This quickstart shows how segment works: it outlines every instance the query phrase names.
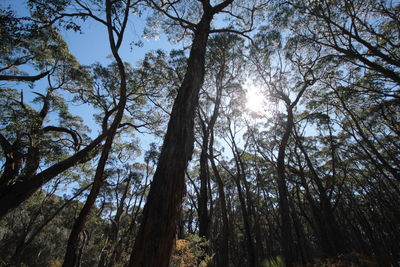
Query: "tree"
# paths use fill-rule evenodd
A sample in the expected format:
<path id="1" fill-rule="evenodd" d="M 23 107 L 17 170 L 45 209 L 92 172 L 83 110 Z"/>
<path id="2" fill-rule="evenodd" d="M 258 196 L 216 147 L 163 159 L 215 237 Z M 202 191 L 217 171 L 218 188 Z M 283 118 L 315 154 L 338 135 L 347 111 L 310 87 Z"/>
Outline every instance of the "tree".
<path id="1" fill-rule="evenodd" d="M 105 3 L 106 24 L 109 38 L 109 42 L 114 59 L 115 59 L 119 76 L 119 96 L 118 103 L 114 108 L 116 112 L 115 116 L 110 126 L 109 131 L 105 139 L 105 143 L 102 150 L 96 170 L 92 187 L 87 199 L 80 213 L 73 226 L 69 239 L 63 265 L 64 267 L 80 265 L 78 252 L 79 242 L 79 236 L 85 224 L 88 215 L 94 204 L 105 178 L 104 171 L 114 139 L 123 117 L 127 100 L 127 81 L 128 79 L 124 64 L 120 56 L 118 51 L 121 45 L 128 19 L 129 11 L 131 4 L 130 0 L 125 3 L 125 6 L 121 7 L 121 11 L 118 10 L 116 4 L 108 0 Z M 120 12 L 124 14 L 121 20 L 122 22 L 118 31 L 113 23 L 115 20 L 114 16 L 118 16 Z"/>
<path id="2" fill-rule="evenodd" d="M 143 221 L 137 237 L 129 266 L 167 266 L 170 256 L 176 229 L 176 223 L 180 216 L 181 204 L 184 192 L 184 174 L 193 149 L 193 121 L 198 100 L 199 91 L 204 79 L 204 69 L 207 41 L 210 33 L 224 30 L 211 30 L 211 23 L 215 15 L 221 12 L 234 1 L 228 0 L 212 6 L 210 1 L 200 1 L 194 11 L 201 10 L 200 20 L 195 23 L 189 21 L 174 13 L 181 9 L 190 8 L 180 1 L 173 3 L 150 1 L 150 5 L 160 13 L 171 19 L 172 25 L 182 25 L 184 31 L 189 30 L 193 31 L 193 38 L 185 75 L 175 100 L 157 167 L 143 213 Z"/>
<path id="3" fill-rule="evenodd" d="M 5 113 L 2 119 L 5 123 L 0 136 L 0 142 L 5 158 L 0 184 L 1 200 L 0 217 L 5 215 L 28 198 L 44 184 L 63 172 L 79 163 L 84 162 L 92 158 L 92 153 L 106 137 L 108 129 L 93 140 L 88 140 L 84 135 L 85 128 L 80 124 L 80 118 L 71 115 L 63 99 L 57 92 L 61 91 L 74 93 L 77 88 L 90 88 L 91 84 L 86 71 L 69 52 L 66 44 L 62 39 L 57 29 L 40 20 L 41 16 L 37 11 L 32 11 L 32 19 L 9 17 L 2 15 L 2 22 L 7 23 L 8 20 L 12 20 L 11 26 L 4 27 L 4 34 L 9 39 L 9 43 L 2 48 L 6 53 L 2 59 L 3 71 L 13 75 L 18 75 L 19 71 L 14 68 L 30 62 L 36 68 L 48 75 L 48 87 L 44 94 L 38 93 L 35 101 L 42 106 L 37 110 L 27 105 L 24 101 L 23 92 L 19 95 L 12 89 L 2 90 L 2 97 Z M 47 124 L 49 111 L 59 111 L 60 125 Z M 10 32 L 15 26 L 18 30 L 15 36 Z M 64 143 L 55 141 L 60 137 L 64 139 Z M 35 79 L 18 79 L 22 81 L 35 81 Z M 103 120 L 107 121 L 111 113 Z M 14 46 L 15 42 L 22 45 Z"/>

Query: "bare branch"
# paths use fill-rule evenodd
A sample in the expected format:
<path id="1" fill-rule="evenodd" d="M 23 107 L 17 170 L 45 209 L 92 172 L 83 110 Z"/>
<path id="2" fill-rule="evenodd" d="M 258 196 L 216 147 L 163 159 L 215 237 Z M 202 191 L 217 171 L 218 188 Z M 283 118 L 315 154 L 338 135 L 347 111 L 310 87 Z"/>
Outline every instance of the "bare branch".
<path id="1" fill-rule="evenodd" d="M 194 30 L 196 26 L 196 25 L 180 17 L 179 18 L 179 13 L 178 15 L 175 9 L 175 12 L 177 16 L 174 16 L 168 13 L 168 11 L 163 9 L 163 8 L 158 5 L 153 1 L 152 0 L 150 1 L 154 8 L 165 15 L 169 18 L 178 22 L 182 27 L 192 29 L 190 30 Z"/>
<path id="2" fill-rule="evenodd" d="M 222 28 L 220 29 L 214 29 L 210 30 L 210 34 L 215 33 L 234 33 L 244 37 L 249 40 L 250 40 L 252 44 L 254 43 L 253 39 L 248 35 L 245 33 L 248 33 L 252 31 L 252 29 L 244 30 L 245 31 L 240 31 L 232 29 L 225 28 L 227 29 Z"/>
<path id="3" fill-rule="evenodd" d="M 75 147 L 78 147 L 80 143 L 81 145 L 82 139 L 81 137 L 76 131 L 72 130 L 62 127 L 51 126 L 47 126 L 42 129 L 44 133 L 45 132 L 49 132 L 52 131 L 59 132 L 63 132 L 68 134 L 72 137 L 74 141 Z"/>

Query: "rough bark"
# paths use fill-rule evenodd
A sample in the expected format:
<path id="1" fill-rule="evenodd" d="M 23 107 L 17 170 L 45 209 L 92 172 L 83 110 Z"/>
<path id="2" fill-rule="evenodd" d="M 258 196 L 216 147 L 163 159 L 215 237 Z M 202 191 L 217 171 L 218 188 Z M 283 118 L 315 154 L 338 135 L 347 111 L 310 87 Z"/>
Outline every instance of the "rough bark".
<path id="1" fill-rule="evenodd" d="M 204 68 L 206 48 L 213 12 L 205 10 L 203 16 L 196 28 L 188 62 L 187 72 L 175 100 L 156 171 L 154 175 L 147 201 L 143 211 L 143 219 L 135 242 L 130 261 L 129 266 L 168 266 L 178 221 L 180 217 L 181 205 L 185 191 L 185 184 L 184 180 L 185 170 L 193 152 L 194 132 L 194 116 L 198 101 L 198 95 L 204 79 Z"/>

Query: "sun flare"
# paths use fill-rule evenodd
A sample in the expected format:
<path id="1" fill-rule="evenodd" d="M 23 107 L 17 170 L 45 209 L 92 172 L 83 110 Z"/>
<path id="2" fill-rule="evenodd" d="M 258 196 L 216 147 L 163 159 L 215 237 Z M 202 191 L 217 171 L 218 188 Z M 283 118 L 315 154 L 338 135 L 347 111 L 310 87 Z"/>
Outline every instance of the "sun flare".
<path id="1" fill-rule="evenodd" d="M 265 98 L 258 88 L 254 87 L 255 86 L 251 86 L 247 88 L 246 98 L 247 102 L 246 103 L 246 109 L 251 112 L 257 113 L 261 113 L 265 111 Z"/>

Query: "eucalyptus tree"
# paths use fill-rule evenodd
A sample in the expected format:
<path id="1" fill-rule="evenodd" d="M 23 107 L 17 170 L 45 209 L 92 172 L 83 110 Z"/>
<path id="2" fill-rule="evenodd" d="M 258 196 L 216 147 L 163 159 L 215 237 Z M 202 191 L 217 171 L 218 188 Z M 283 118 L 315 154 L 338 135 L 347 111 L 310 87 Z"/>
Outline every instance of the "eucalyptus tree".
<path id="1" fill-rule="evenodd" d="M 248 138 L 244 139 L 244 146 L 240 149 L 238 143 L 239 143 L 238 136 L 241 129 L 240 122 L 233 120 L 228 114 L 227 119 L 227 129 L 228 134 L 226 138 L 227 143 L 231 150 L 233 157 L 234 169 L 235 170 L 229 173 L 236 186 L 238 196 L 244 225 L 245 244 L 246 244 L 248 260 L 244 261 L 250 266 L 259 266 L 260 264 L 258 255 L 255 243 L 253 227 L 253 199 L 250 192 L 249 183 L 249 178 L 247 174 L 247 168 L 243 158 L 245 153 L 248 148 Z"/>
<path id="2" fill-rule="evenodd" d="M 268 98 L 274 101 L 282 102 L 286 112 L 283 116 L 287 118 L 281 124 L 276 126 L 282 128 L 282 134 L 277 151 L 276 166 L 279 200 L 281 231 L 281 247 L 286 266 L 293 266 L 296 260 L 293 244 L 293 236 L 290 212 L 290 204 L 286 163 L 287 159 L 286 151 L 290 142 L 290 138 L 295 126 L 294 114 L 295 109 L 306 90 L 313 86 L 316 82 L 323 75 L 325 66 L 320 59 L 320 55 L 319 50 L 302 53 L 308 48 L 299 44 L 295 38 L 286 38 L 282 36 L 275 30 L 264 28 L 265 32 L 258 33 L 258 38 L 252 54 L 251 60 L 257 73 L 256 75 L 265 89 Z"/>
<path id="3" fill-rule="evenodd" d="M 57 23 L 64 27 L 69 28 L 79 27 L 72 18 L 77 14 L 71 14 L 66 11 L 69 3 L 54 1 L 46 3 L 42 1 L 30 1 L 31 18 L 15 18 L 11 26 L 17 28 L 17 37 L 9 37 L 12 43 L 18 42 L 21 46 L 1 47 L 7 52 L 2 59 L 3 68 L 7 75 L 18 75 L 16 68 L 25 63 L 29 63 L 40 71 L 48 74 L 48 88 L 45 94 L 38 93 L 37 102 L 42 104 L 38 111 L 33 109 L 24 103 L 23 94 L 19 97 L 9 89 L 1 92 L 7 95 L 2 99 L 8 113 L 3 115 L 17 114 L 13 110 L 18 112 L 21 119 L 16 124 L 11 121 L 16 117 L 4 118 L 5 125 L 0 136 L 2 149 L 5 157 L 0 189 L 2 202 L 0 216 L 4 215 L 28 198 L 43 185 L 64 171 L 80 163 L 91 159 L 97 147 L 118 128 L 126 100 L 125 85 L 122 81 L 118 107 L 106 113 L 102 120 L 103 127 L 101 133 L 91 141 L 80 134 L 78 123 L 80 119 L 69 114 L 61 97 L 55 97 L 55 91 L 69 92 L 76 96 L 81 92 L 90 94 L 92 83 L 87 72 L 83 69 L 69 52 L 66 44 L 62 39 L 56 26 Z M 126 29 L 123 22 L 120 29 L 111 25 L 112 15 L 107 20 L 100 21 L 108 26 L 109 35 L 113 53 L 120 69 L 124 68 L 123 64 L 117 53 L 122 41 L 121 33 Z M 61 152 L 49 153 L 51 160 L 47 162 L 43 152 L 47 149 L 46 145 L 56 143 L 54 138 L 62 137 L 67 144 L 53 151 L 65 150 L 61 158 Z M 51 110 L 60 110 L 61 126 L 48 124 L 46 120 Z M 83 17 L 95 16 L 87 9 L 76 16 Z M 108 121 L 112 118 L 114 122 L 112 126 L 108 126 Z M 19 29 L 21 23 L 27 33 Z M 117 42 L 115 38 L 113 34 L 117 34 Z M 22 128 L 22 123 L 27 123 Z M 10 29 L 9 25 L 4 29 Z M 124 75 L 123 70 L 119 74 Z"/>
<path id="4" fill-rule="evenodd" d="M 374 78 L 385 77 L 389 83 L 399 84 L 399 61 L 398 44 L 399 40 L 398 33 L 398 23 L 400 18 L 398 14 L 399 8 L 399 3 L 391 1 L 323 1 L 316 2 L 312 1 L 276 1 L 277 13 L 276 20 L 280 23 L 287 23 L 291 28 L 296 30 L 300 37 L 305 41 L 323 46 L 327 49 L 327 53 L 331 54 L 335 59 L 347 61 L 354 65 L 379 74 Z M 283 13 L 287 15 L 282 17 Z"/>
<path id="5" fill-rule="evenodd" d="M 122 44 L 131 8 L 133 8 L 134 3 L 129 0 L 125 1 L 114 2 L 107 0 L 103 7 L 105 19 L 101 19 L 96 16 L 92 15 L 95 20 L 100 21 L 107 29 L 109 43 L 112 54 L 116 62 L 116 68 L 118 75 L 118 80 L 108 80 L 109 74 L 104 77 L 99 76 L 101 81 L 108 90 L 118 90 L 118 97 L 114 97 L 114 107 L 110 109 L 116 112 L 110 126 L 107 125 L 107 121 L 103 121 L 103 131 L 108 130 L 105 138 L 105 142 L 97 165 L 92 187 L 89 195 L 78 217 L 75 222 L 70 235 L 64 260 L 63 266 L 80 266 L 78 249 L 79 245 L 79 236 L 83 229 L 88 215 L 94 204 L 105 179 L 104 171 L 109 155 L 111 151 L 113 142 L 118 129 L 122 126 L 121 122 L 125 111 L 128 95 L 133 93 L 136 88 L 128 90 L 128 83 L 129 75 L 123 62 L 119 54 L 119 50 Z M 84 5 L 77 1 L 78 5 L 90 13 L 90 7 Z M 129 84 L 134 87 L 136 84 Z"/>
<path id="6" fill-rule="evenodd" d="M 110 207 L 107 211 L 103 212 L 104 216 L 111 217 L 105 232 L 105 237 L 106 241 L 99 256 L 98 266 L 112 266 L 117 264 L 124 265 L 129 262 L 129 257 L 126 257 L 131 250 L 139 221 L 144 200 L 148 192 L 151 176 L 154 172 L 154 166 L 157 160 L 157 148 L 153 142 L 145 153 L 144 158 L 144 163 L 137 162 L 128 166 L 125 165 L 120 167 L 117 172 L 117 176 L 111 180 L 107 179 L 107 183 L 103 188 L 102 194 L 105 195 L 106 201 Z M 118 177 L 123 178 L 120 182 Z M 125 167 L 125 169 L 120 169 L 121 167 Z M 113 182 L 117 183 L 114 186 Z"/>
<path id="7" fill-rule="evenodd" d="M 196 130 L 199 136 L 197 141 L 201 149 L 199 161 L 199 176 L 200 184 L 198 202 L 199 236 L 210 239 L 210 230 L 212 222 L 212 216 L 211 211 L 213 204 L 211 201 L 211 177 L 209 165 L 210 160 L 215 179 L 218 187 L 218 197 L 220 201 L 221 209 L 223 220 L 223 236 L 221 240 L 221 245 L 217 244 L 217 247 L 221 246 L 221 250 L 218 250 L 219 257 L 218 265 L 225 266 L 229 263 L 228 250 L 228 235 L 229 235 L 225 193 L 224 194 L 223 183 L 216 165 L 214 157 L 214 128 L 220 116 L 220 109 L 231 95 L 237 93 L 232 89 L 238 87 L 244 74 L 244 63 L 243 50 L 244 40 L 235 35 L 226 33 L 213 36 L 210 38 L 207 50 L 208 52 L 206 59 L 206 72 L 205 81 L 201 90 L 198 110 Z"/>
<path id="8" fill-rule="evenodd" d="M 200 177 L 199 216 L 199 236 L 208 237 L 209 219 L 207 213 L 207 185 L 209 182 L 209 172 L 208 167 L 210 143 L 210 138 L 214 131 L 214 127 L 219 116 L 219 111 L 220 107 L 229 94 L 234 94 L 232 87 L 237 87 L 240 82 L 240 77 L 243 76 L 244 69 L 243 52 L 243 40 L 235 35 L 229 34 L 216 35 L 210 38 L 208 48 L 208 54 L 206 58 L 206 71 L 205 82 L 203 85 L 203 89 L 200 93 L 200 103 L 198 109 L 198 126 L 200 134 L 201 152 L 199 161 L 200 167 Z"/>
<path id="9" fill-rule="evenodd" d="M 327 178 L 320 179 L 328 181 L 327 188 L 334 186 L 334 192 L 336 211 L 336 219 L 340 221 L 340 226 L 346 234 L 352 236 L 347 246 L 367 254 L 373 253 L 382 262 L 393 261 L 398 255 L 397 248 L 391 245 L 394 239 L 398 239 L 398 228 L 390 230 L 392 234 L 383 239 L 376 237 L 372 229 L 379 228 L 381 233 L 386 232 L 388 221 L 396 221 L 398 210 L 391 205 L 396 205 L 399 186 L 397 178 L 398 163 L 396 158 L 398 145 L 395 128 L 390 125 L 397 120 L 395 100 L 389 96 L 383 97 L 376 93 L 381 88 L 377 83 L 374 88 L 375 93 L 360 93 L 364 89 L 368 90 L 368 77 L 356 75 L 345 79 L 338 74 L 332 72 L 329 78 L 324 79 L 324 85 L 321 90 L 315 91 L 308 97 L 307 106 L 314 111 L 308 117 L 318 122 L 319 129 L 325 129 L 320 138 L 315 138 L 311 141 L 303 138 L 303 142 L 317 142 L 320 146 L 319 151 L 325 154 L 318 157 L 318 165 L 322 164 L 327 158 L 331 160 L 317 169 L 317 172 Z M 347 204 L 350 200 L 354 209 L 351 217 L 343 215 L 352 210 Z M 380 218 L 379 226 L 366 218 Z M 384 211 L 385 215 L 376 213 L 375 209 L 370 207 L 378 205 L 378 210 Z M 314 148 L 307 146 L 308 154 L 314 154 Z M 327 157 L 325 148 L 330 147 L 331 155 Z M 328 174 L 324 169 L 331 164 L 331 170 Z M 347 68 L 348 72 L 353 73 L 352 68 Z M 356 229 L 348 233 L 349 228 Z M 353 192 L 361 192 L 359 196 Z M 386 113 L 390 109 L 392 113 Z M 382 250 L 383 245 L 386 249 Z"/>
<path id="10" fill-rule="evenodd" d="M 400 62 L 398 47 L 399 38 L 397 32 L 399 19 L 398 12 L 400 3 L 388 1 L 345 1 L 341 2 L 333 1 L 324 1 L 312 3 L 308 1 L 290 1 L 281 6 L 278 1 L 278 5 L 283 8 L 277 10 L 284 13 L 290 10 L 287 23 L 296 33 L 300 42 L 308 43 L 311 50 L 322 49 L 322 55 L 336 65 L 336 71 L 327 83 L 341 103 L 343 109 L 351 120 L 357 135 L 367 148 L 369 153 L 397 180 L 399 176 L 399 170 L 396 162 L 391 162 L 384 158 L 376 148 L 373 140 L 375 136 L 369 136 L 372 132 L 364 133 L 363 126 L 365 118 L 352 112 L 352 105 L 347 102 L 347 97 L 356 98 L 360 101 L 372 105 L 387 106 L 383 109 L 390 108 L 392 101 L 398 100 Z"/>
<path id="11" fill-rule="evenodd" d="M 66 45 L 55 28 L 51 27 L 45 27 L 40 23 L 35 22 L 35 20 L 29 17 L 18 17 L 12 9 L 3 9 L 3 6 L 0 10 L 1 35 L 2 41 L 0 45 L 0 81 L 7 81 L 35 82 L 45 77 L 51 73 L 53 68 L 60 65 L 58 61 L 67 63 L 69 60 L 63 60 L 62 55 L 71 60 L 68 50 Z M 28 65 L 32 68 L 30 71 L 26 70 Z"/>
<path id="12" fill-rule="evenodd" d="M 243 54 L 232 57 L 233 61 L 227 61 L 225 73 L 227 79 L 235 82 L 222 87 L 221 96 L 219 103 L 215 101 L 214 107 L 218 103 L 218 113 L 213 113 L 211 119 L 215 117 L 216 120 L 210 129 L 208 155 L 211 165 L 213 171 L 213 175 L 217 185 L 222 219 L 222 231 L 221 244 L 216 246 L 219 255 L 216 257 L 216 264 L 220 265 L 229 264 L 229 252 L 233 255 L 238 252 L 229 251 L 229 240 L 232 246 L 240 246 L 241 238 L 236 239 L 233 225 L 235 220 L 232 219 L 236 216 L 241 216 L 243 220 L 236 220 L 241 224 L 239 232 L 244 231 L 243 235 L 245 240 L 244 242 L 246 250 L 241 252 L 244 256 L 239 263 L 251 266 L 258 266 L 260 262 L 257 255 L 253 233 L 252 212 L 251 208 L 253 204 L 249 186 L 246 175 L 246 169 L 242 157 L 246 149 L 246 143 L 243 148 L 239 146 L 239 136 L 244 127 L 242 115 L 242 110 L 244 110 L 245 91 L 241 84 L 241 69 L 234 63 L 240 63 L 244 67 Z M 214 142 L 216 138 L 223 140 L 230 149 L 229 154 L 232 154 L 232 158 L 233 167 L 221 161 L 221 152 L 217 149 Z M 228 187 L 238 195 L 238 199 L 233 195 L 230 200 L 225 193 Z M 201 123 L 203 131 L 211 124 L 205 121 Z M 237 208 L 239 211 L 237 215 L 228 210 Z M 202 111 L 204 118 L 200 117 L 199 120 L 204 120 L 206 113 Z M 235 208 L 229 206 L 229 202 L 233 202 L 232 204 Z M 212 221 L 219 220 L 216 218 L 212 218 Z M 229 213 L 231 218 L 228 221 Z M 226 36 L 221 36 L 223 40 Z M 239 44 L 243 41 L 239 39 Z M 218 155 L 213 154 L 218 151 Z"/>
<path id="13" fill-rule="evenodd" d="M 184 34 L 193 32 L 193 37 L 185 74 L 175 100 L 157 167 L 146 204 L 143 213 L 143 220 L 132 253 L 130 266 L 168 266 L 173 240 L 175 235 L 177 222 L 180 216 L 181 204 L 184 193 L 184 178 L 185 170 L 192 154 L 193 148 L 193 122 L 198 101 L 199 92 L 204 80 L 204 70 L 207 42 L 210 33 L 229 31 L 245 34 L 253 29 L 254 25 L 250 22 L 245 29 L 212 29 L 211 24 L 215 16 L 220 13 L 234 14 L 236 10 L 229 8 L 234 0 L 228 0 L 215 3 L 206 0 L 194 2 L 182 1 L 169 2 L 161 1 L 148 1 L 149 5 L 154 9 L 157 15 L 163 15 L 165 18 L 163 26 L 168 30 Z M 252 8 L 240 10 L 253 15 L 260 6 L 256 2 L 246 3 Z M 252 20 L 255 16 L 243 17 L 244 22 Z"/>
<path id="14" fill-rule="evenodd" d="M 73 223 L 74 215 L 82 206 L 79 199 L 82 199 L 82 194 L 92 185 L 89 184 L 76 191 L 74 189 L 71 196 L 58 197 L 53 190 L 36 192 L 32 197 L 4 217 L 0 223 L 1 239 L 1 250 L 0 257 L 2 264 L 8 264 L 14 266 L 48 266 L 52 264 L 60 264 L 65 250 L 65 245 L 68 239 L 68 235 Z M 95 244 L 95 239 L 101 229 L 102 222 L 97 215 L 92 215 L 86 228 L 88 233 L 92 235 L 92 239 L 86 245 L 86 249 L 96 254 L 99 252 Z M 84 254 L 82 260 L 83 264 L 91 263 L 95 262 L 96 257 L 94 255 Z M 51 186 L 47 186 L 46 189 L 51 189 Z M 54 242 L 49 242 L 50 238 Z M 58 185 L 58 190 L 60 189 L 60 185 Z"/>
<path id="15" fill-rule="evenodd" d="M 35 105 L 29 105 L 24 97 L 23 89 L 19 94 L 16 89 L 12 88 L 13 84 L 5 83 L 1 91 L 2 125 L 0 136 L 0 142 L 2 150 L 2 163 L 3 167 L 0 180 L 1 203 L 0 216 L 3 216 L 16 207 L 44 184 L 65 170 L 73 166 L 79 162 L 83 162 L 91 158 L 90 152 L 102 141 L 103 136 L 91 141 L 84 135 L 87 131 L 80 118 L 69 113 L 67 105 L 61 93 L 69 90 L 74 90 L 79 87 L 90 87 L 90 81 L 88 73 L 69 52 L 67 46 L 56 29 L 50 26 L 46 27 L 39 24 L 24 23 L 24 18 L 13 18 L 12 27 L 23 28 L 18 30 L 10 43 L 20 42 L 20 46 L 2 47 L 3 52 L 1 62 L 4 71 L 8 76 L 29 77 L 18 68 L 24 64 L 43 73 L 47 74 L 47 88 L 43 88 L 44 93 L 34 92 L 38 96 L 34 99 Z M 58 125 L 53 121 L 49 121 L 50 112 L 58 112 Z M 38 80 L 34 79 L 19 79 L 24 82 Z M 10 25 L 8 26 L 2 29 L 9 29 Z"/>

